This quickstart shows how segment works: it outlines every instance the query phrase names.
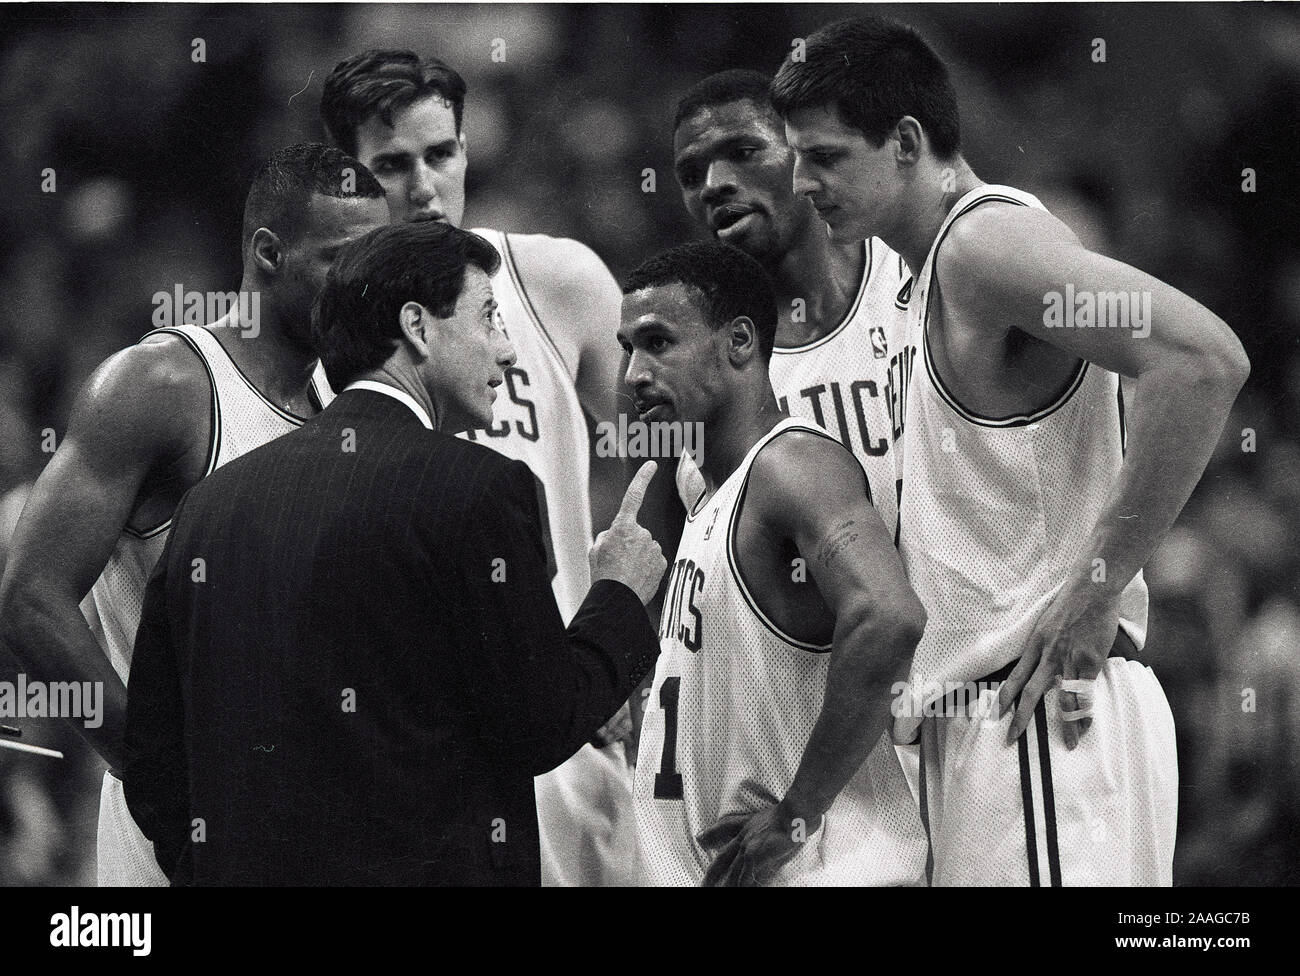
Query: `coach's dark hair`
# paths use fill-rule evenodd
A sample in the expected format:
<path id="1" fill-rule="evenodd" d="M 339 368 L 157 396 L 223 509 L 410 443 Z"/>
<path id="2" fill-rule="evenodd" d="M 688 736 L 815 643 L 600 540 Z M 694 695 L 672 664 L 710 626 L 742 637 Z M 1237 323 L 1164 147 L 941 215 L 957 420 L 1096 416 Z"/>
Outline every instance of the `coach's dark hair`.
<path id="1" fill-rule="evenodd" d="M 413 52 L 405 50 L 368 50 L 340 62 L 325 81 L 320 110 L 325 129 L 336 144 L 349 153 L 357 152 L 357 128 L 376 113 L 387 126 L 393 126 L 393 114 L 424 98 L 437 95 L 451 104 L 456 132 L 460 134 L 467 86 L 461 75 L 441 60 L 431 57 L 422 59 Z"/>
<path id="2" fill-rule="evenodd" d="M 682 122 L 701 109 L 743 100 L 749 101 L 769 111 L 779 123 L 779 119 L 772 104 L 770 91 L 771 77 L 761 72 L 747 69 L 728 69 L 705 77 L 691 87 L 677 104 L 673 125 L 674 133 Z"/>
<path id="3" fill-rule="evenodd" d="M 747 316 L 755 325 L 763 362 L 770 360 L 777 326 L 777 304 L 771 280 L 762 265 L 755 259 L 737 248 L 716 242 L 695 242 L 677 246 L 652 257 L 632 271 L 623 284 L 623 294 L 628 294 L 652 287 L 681 283 L 699 295 L 699 307 L 713 330 L 725 329 L 736 317 Z"/>
<path id="4" fill-rule="evenodd" d="M 494 246 L 480 236 L 441 222 L 423 221 L 384 226 L 343 247 L 333 262 L 313 310 L 312 327 L 313 342 L 332 388 L 338 391 L 362 373 L 380 366 L 391 355 L 401 334 L 399 311 L 406 302 L 416 301 L 441 319 L 452 316 L 463 288 L 466 268 L 472 263 L 491 276 L 502 261 Z"/>
<path id="5" fill-rule="evenodd" d="M 925 40 L 910 26 L 881 17 L 869 15 L 834 22 L 816 31 L 807 40 L 802 60 L 795 60 L 795 51 L 784 61 L 772 83 L 772 103 L 783 117 L 802 107 L 835 106 L 843 123 L 858 129 L 876 147 L 903 116 L 911 116 L 920 122 L 937 157 L 948 160 L 960 151 L 960 127 L 956 96 L 946 66 Z"/>
<path id="6" fill-rule="evenodd" d="M 276 151 L 255 175 L 245 201 L 242 232 L 245 245 L 259 227 L 266 227 L 284 241 L 290 241 L 296 236 L 312 195 L 317 194 L 339 198 L 384 198 L 386 192 L 368 169 L 355 159 L 333 147 L 315 143 L 293 145 Z"/>

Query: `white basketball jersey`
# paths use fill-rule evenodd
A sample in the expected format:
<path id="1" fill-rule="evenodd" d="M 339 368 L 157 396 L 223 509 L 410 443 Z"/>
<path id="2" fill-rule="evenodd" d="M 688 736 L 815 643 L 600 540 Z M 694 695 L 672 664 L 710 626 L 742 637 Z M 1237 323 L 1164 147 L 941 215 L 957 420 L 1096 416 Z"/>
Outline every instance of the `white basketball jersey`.
<path id="1" fill-rule="evenodd" d="M 572 378 L 559 352 L 527 296 L 512 254 L 509 235 L 495 230 L 477 228 L 472 231 L 490 241 L 502 255 L 501 267 L 490 280 L 501 320 L 515 350 L 518 362 L 508 369 L 495 406 L 493 426 L 459 435 L 526 464 L 543 485 L 556 569 L 553 588 L 561 615 L 566 625 L 581 604 L 590 587 L 588 552 L 592 539 L 589 492 L 589 434 Z"/>
<path id="2" fill-rule="evenodd" d="M 1083 360 L 1058 398 L 1024 415 L 983 417 L 963 407 L 945 386 L 927 349 L 927 313 L 936 255 L 954 221 L 977 206 L 994 201 L 1044 209 L 1036 198 L 1012 187 L 984 185 L 961 197 L 944 221 L 913 288 L 910 301 L 907 343 L 918 362 L 906 391 L 902 459 L 903 482 L 899 532 L 900 549 L 911 583 L 930 615 L 913 663 L 913 687 L 928 688 L 935 682 L 980 680 L 1020 657 L 1039 614 L 1060 587 L 1113 490 L 1123 457 L 1123 406 L 1118 375 Z M 1147 619 L 1147 590 L 1140 572 L 1124 592 L 1120 608 L 1126 627 L 1141 647 Z"/>
<path id="3" fill-rule="evenodd" d="M 211 382 L 210 445 L 204 477 L 218 467 L 301 425 L 306 420 L 279 408 L 255 388 L 208 329 L 193 325 L 183 325 L 149 332 L 144 338 L 167 334 L 178 336 L 200 357 Z M 82 602 L 82 612 L 122 681 L 127 681 L 147 581 L 165 545 L 171 522 L 170 518 L 159 525 L 140 531 L 125 527 L 107 564 Z M 314 373 L 312 389 L 318 404 L 326 401 L 328 388 Z"/>
<path id="4" fill-rule="evenodd" d="M 739 466 L 708 500 L 685 491 L 695 464 L 686 452 L 680 461 L 678 482 L 689 514 L 671 571 L 660 626 L 661 648 L 641 733 L 634 796 L 638 840 L 647 881 L 659 885 L 699 885 L 715 852 L 704 850 L 695 838 L 723 815 L 756 811 L 781 799 L 790 786 L 824 701 L 831 646 L 809 644 L 782 632 L 757 605 L 736 568 L 735 534 L 754 458 L 770 441 L 791 429 L 827 433 L 801 420 L 784 419 L 751 448 Z M 871 884 L 915 883 L 924 866 L 925 838 L 915 806 L 891 744 L 884 738 L 831 807 L 819 832 L 810 824 L 807 845 L 778 875 L 776 884 L 860 883 Z"/>
<path id="5" fill-rule="evenodd" d="M 896 528 L 898 472 L 893 447 L 901 432 L 896 401 L 903 384 L 890 378 L 906 364 L 900 352 L 905 346 L 906 306 L 900 292 L 911 278 L 900 256 L 873 237 L 864 243 L 866 254 L 864 272 L 855 300 L 841 323 L 828 334 L 806 345 L 774 348 L 768 373 L 779 404 L 791 415 L 812 421 L 838 438 L 857 458 L 867 473 L 873 503 L 892 534 Z"/>

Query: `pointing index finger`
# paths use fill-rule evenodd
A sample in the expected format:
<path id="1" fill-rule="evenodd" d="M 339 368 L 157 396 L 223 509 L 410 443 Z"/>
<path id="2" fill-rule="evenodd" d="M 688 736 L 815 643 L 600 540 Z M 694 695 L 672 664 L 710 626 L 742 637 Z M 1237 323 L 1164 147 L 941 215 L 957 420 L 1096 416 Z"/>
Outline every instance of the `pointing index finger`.
<path id="1" fill-rule="evenodd" d="M 652 460 L 644 463 L 634 476 L 626 491 L 615 520 L 628 520 L 635 521 L 645 497 L 648 486 L 657 471 L 657 462 Z"/>

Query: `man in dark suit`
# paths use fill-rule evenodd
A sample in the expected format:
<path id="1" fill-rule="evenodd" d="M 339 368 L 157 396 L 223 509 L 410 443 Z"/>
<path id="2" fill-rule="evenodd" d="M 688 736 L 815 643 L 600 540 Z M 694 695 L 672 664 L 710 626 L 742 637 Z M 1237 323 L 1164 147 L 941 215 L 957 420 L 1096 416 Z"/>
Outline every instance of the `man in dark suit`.
<path id="1" fill-rule="evenodd" d="M 490 423 L 497 386 L 515 354 L 497 324 L 489 279 L 500 258 L 486 240 L 446 224 L 428 222 L 388 226 L 343 249 L 315 308 L 314 335 L 337 400 L 309 423 L 218 470 L 185 495 L 145 597 L 128 702 L 125 773 L 127 803 L 174 884 L 539 884 L 539 854 L 532 778 L 564 761 L 613 715 L 654 661 L 658 643 L 643 606 L 655 592 L 665 565 L 660 549 L 634 518 L 654 465 L 637 474 L 618 516 L 591 548 L 592 589 L 566 632 L 548 578 L 536 481 L 523 464 L 451 435 Z"/>

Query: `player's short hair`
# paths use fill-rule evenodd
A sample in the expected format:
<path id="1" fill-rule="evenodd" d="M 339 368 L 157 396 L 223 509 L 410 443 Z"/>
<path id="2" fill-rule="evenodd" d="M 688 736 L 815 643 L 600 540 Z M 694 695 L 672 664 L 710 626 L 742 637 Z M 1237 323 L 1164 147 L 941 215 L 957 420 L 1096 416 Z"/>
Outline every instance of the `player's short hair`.
<path id="1" fill-rule="evenodd" d="M 625 295 L 648 288 L 681 283 L 698 296 L 697 304 L 711 328 L 720 331 L 741 315 L 749 318 L 756 327 L 761 356 L 765 363 L 770 359 L 777 326 L 777 304 L 771 280 L 762 265 L 755 259 L 737 248 L 717 242 L 693 242 L 671 248 L 645 261 L 628 275 L 621 289 Z"/>
<path id="2" fill-rule="evenodd" d="M 782 118 L 803 107 L 835 106 L 843 123 L 858 129 L 877 147 L 902 117 L 911 116 L 920 122 L 937 157 L 948 160 L 960 151 L 960 126 L 956 96 L 945 64 L 916 30 L 902 23 L 873 15 L 865 15 L 828 24 L 808 37 L 801 61 L 790 56 L 783 62 L 772 83 L 772 102 Z"/>
<path id="3" fill-rule="evenodd" d="M 317 194 L 338 198 L 385 198 L 384 188 L 363 164 L 336 148 L 316 143 L 302 143 L 278 150 L 257 170 L 246 198 L 242 228 L 243 240 L 246 244 L 259 227 L 267 227 L 284 241 L 292 241 L 298 232 L 312 195 Z"/>
<path id="4" fill-rule="evenodd" d="M 339 63 L 325 81 L 320 110 L 323 124 L 331 139 L 348 153 L 357 153 L 357 130 L 370 116 L 377 115 L 391 128 L 395 113 L 426 97 L 439 96 L 451 104 L 456 132 L 460 134 L 467 86 L 460 74 L 436 57 L 421 58 L 409 50 L 365 50 Z"/>
<path id="5" fill-rule="evenodd" d="M 406 302 L 417 301 L 440 319 L 452 316 L 463 289 L 467 265 L 473 264 L 491 276 L 500 267 L 501 257 L 492 244 L 478 235 L 441 222 L 423 221 L 384 226 L 341 248 L 330 269 L 324 287 L 315 302 L 312 318 L 313 342 L 332 388 L 340 390 L 359 375 L 383 364 L 391 355 L 401 334 L 399 311 Z"/>
<path id="6" fill-rule="evenodd" d="M 769 111 L 778 125 L 780 120 L 772 104 L 770 91 L 771 77 L 761 72 L 747 69 L 729 69 L 709 75 L 696 83 L 686 92 L 677 104 L 674 116 L 673 127 L 674 133 L 685 120 L 701 109 L 741 101 L 749 101 Z"/>

